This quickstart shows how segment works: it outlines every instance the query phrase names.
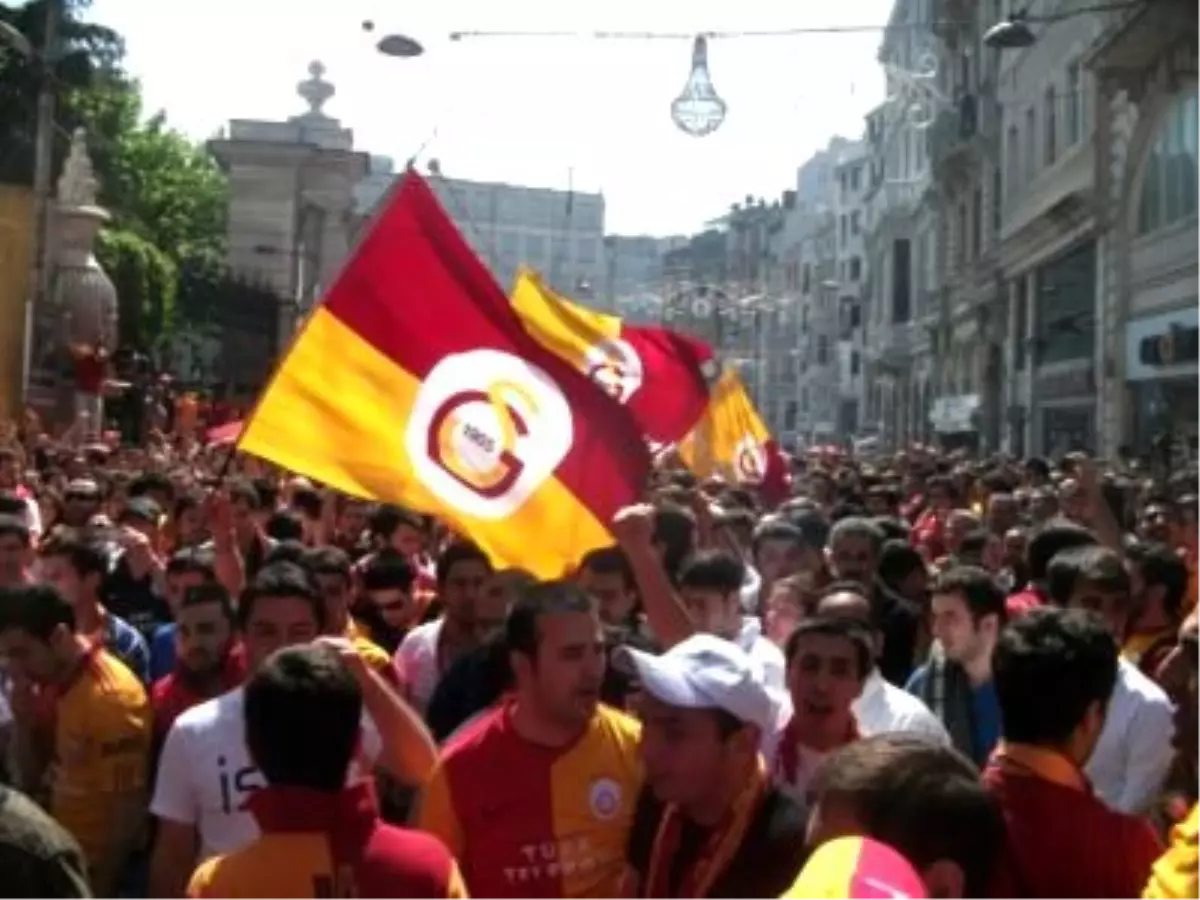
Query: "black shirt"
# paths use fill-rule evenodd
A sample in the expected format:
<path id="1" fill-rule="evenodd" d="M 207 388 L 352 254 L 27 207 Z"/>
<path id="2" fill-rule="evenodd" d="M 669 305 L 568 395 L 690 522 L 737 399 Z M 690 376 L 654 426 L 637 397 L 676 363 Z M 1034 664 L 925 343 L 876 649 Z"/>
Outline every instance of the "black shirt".
<path id="1" fill-rule="evenodd" d="M 740 846 L 722 873 L 718 876 L 706 896 L 713 898 L 778 897 L 791 887 L 807 859 L 806 841 L 807 815 L 800 805 L 772 785 L 765 794 Z M 627 850 L 628 863 L 638 874 L 644 896 L 651 854 L 663 811 L 663 804 L 656 800 L 649 789 L 644 789 L 639 797 Z M 707 831 L 685 821 L 678 851 L 671 863 L 670 881 L 673 897 L 689 866 L 695 862 L 707 836 Z"/>

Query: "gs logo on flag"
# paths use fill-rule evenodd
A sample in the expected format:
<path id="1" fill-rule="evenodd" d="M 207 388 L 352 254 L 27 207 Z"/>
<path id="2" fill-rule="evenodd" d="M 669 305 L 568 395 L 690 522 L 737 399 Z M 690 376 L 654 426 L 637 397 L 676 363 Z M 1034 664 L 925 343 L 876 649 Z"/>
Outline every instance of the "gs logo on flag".
<path id="1" fill-rule="evenodd" d="M 604 339 L 586 348 L 583 371 L 597 385 L 620 403 L 625 404 L 642 387 L 644 373 L 641 360 L 635 349 L 626 341 L 619 339 Z"/>
<path id="2" fill-rule="evenodd" d="M 736 477 L 740 480 L 752 482 L 761 481 L 765 475 L 767 466 L 766 449 L 759 441 L 752 436 L 746 436 L 739 441 L 735 448 L 733 460 Z"/>
<path id="3" fill-rule="evenodd" d="M 571 448 L 574 424 L 568 402 L 554 381 L 544 371 L 506 352 L 480 349 L 449 356 L 438 362 L 426 377 L 418 393 L 405 434 L 405 445 L 418 479 L 440 499 L 468 516 L 486 520 L 500 520 L 517 511 L 555 470 Z"/>

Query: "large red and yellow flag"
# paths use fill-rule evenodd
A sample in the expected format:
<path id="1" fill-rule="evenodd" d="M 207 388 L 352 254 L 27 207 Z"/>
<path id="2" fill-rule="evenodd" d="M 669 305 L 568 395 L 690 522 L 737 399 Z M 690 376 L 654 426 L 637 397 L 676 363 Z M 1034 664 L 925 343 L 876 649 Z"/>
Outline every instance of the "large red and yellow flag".
<path id="1" fill-rule="evenodd" d="M 726 368 L 713 386 L 704 415 L 692 431 L 678 446 L 679 455 L 688 468 L 701 478 L 719 476 L 739 482 L 758 485 L 772 503 L 785 497 L 788 489 L 788 467 L 777 444 L 763 422 L 737 372 L 731 368 Z"/>
<path id="2" fill-rule="evenodd" d="M 628 407 L 646 437 L 657 444 L 673 444 L 683 439 L 698 422 L 708 403 L 707 374 L 716 367 L 712 352 L 705 344 L 664 329 L 627 325 L 618 317 L 597 312 L 562 297 L 546 286 L 534 272 L 523 268 L 518 274 L 510 300 L 528 332 L 544 347 L 562 358 Z"/>
<path id="3" fill-rule="evenodd" d="M 420 176 L 408 172 L 393 191 L 345 267 L 298 334 L 239 438 L 239 448 L 350 494 L 400 504 L 437 515 L 486 550 L 497 565 L 524 567 L 539 577 L 557 577 L 570 570 L 587 550 L 613 543 L 606 525 L 619 507 L 639 499 L 649 462 L 639 429 L 623 407 L 523 331 L 501 288 L 476 258 Z"/>

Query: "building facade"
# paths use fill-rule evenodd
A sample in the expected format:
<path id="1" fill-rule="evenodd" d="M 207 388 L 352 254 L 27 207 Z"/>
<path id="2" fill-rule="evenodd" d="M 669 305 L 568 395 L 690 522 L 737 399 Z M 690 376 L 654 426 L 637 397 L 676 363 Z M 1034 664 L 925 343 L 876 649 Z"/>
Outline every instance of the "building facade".
<path id="1" fill-rule="evenodd" d="M 864 380 L 862 375 L 865 293 L 867 274 L 866 236 L 869 228 L 865 198 L 870 187 L 870 163 L 869 144 L 863 140 L 847 145 L 839 155 L 835 169 L 837 230 L 836 270 L 837 322 L 836 346 L 838 395 L 835 419 L 835 433 L 849 437 L 860 431 L 860 413 Z"/>

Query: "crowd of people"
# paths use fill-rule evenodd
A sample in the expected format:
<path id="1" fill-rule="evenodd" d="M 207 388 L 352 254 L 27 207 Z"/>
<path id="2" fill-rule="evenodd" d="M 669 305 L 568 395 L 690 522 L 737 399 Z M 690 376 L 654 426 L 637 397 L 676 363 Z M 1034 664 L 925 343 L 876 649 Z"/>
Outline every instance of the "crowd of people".
<path id="1" fill-rule="evenodd" d="M 428 515 L 340 495 L 247 457 L 160 432 L 135 446 L 52 437 L 26 426 L 0 441 L 0 893 L 16 896 L 237 897 L 741 897 L 818 896 L 1195 897 L 1197 893 L 1197 477 L 1086 459 L 974 459 L 921 446 L 865 459 L 827 449 L 792 459 L 792 496 L 769 507 L 752 484 L 692 476 L 669 451 L 659 455 L 644 503 L 621 510 L 610 524 L 614 545 L 590 551 L 567 578 L 541 582 L 518 568 L 498 568 L 472 541 Z"/>

